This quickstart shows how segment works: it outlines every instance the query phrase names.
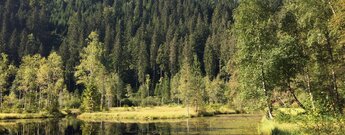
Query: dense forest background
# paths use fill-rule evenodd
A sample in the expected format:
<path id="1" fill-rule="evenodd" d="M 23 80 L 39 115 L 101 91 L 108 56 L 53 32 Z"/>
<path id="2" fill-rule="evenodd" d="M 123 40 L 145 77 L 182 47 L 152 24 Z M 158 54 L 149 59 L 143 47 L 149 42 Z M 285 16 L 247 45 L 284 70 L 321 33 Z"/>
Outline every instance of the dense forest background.
<path id="1" fill-rule="evenodd" d="M 295 103 L 304 108 L 321 108 L 319 112 L 341 112 L 344 93 L 344 33 L 344 0 L 323 1 L 305 0 L 269 0 L 265 1 L 253 0 L 141 0 L 137 1 L 129 0 L 57 0 L 53 1 L 37 0 L 1 0 L 0 5 L 0 52 L 6 54 L 2 58 L 2 76 L 0 106 L 11 106 L 8 108 L 23 108 L 27 111 L 34 111 L 41 107 L 54 110 L 51 104 L 63 106 L 76 107 L 80 106 L 87 111 L 101 110 L 105 107 L 128 105 L 155 105 L 173 103 L 188 103 L 199 109 L 204 104 L 218 103 L 229 104 L 238 108 L 259 108 L 265 105 L 270 111 L 273 104 L 288 106 Z M 249 104 L 254 101 L 263 101 L 256 104 Z"/>

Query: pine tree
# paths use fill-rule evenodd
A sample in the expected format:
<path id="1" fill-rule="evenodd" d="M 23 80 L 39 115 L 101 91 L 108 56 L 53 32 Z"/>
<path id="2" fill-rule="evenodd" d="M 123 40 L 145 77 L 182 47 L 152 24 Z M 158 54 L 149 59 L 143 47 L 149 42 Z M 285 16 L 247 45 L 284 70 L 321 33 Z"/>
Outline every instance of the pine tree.
<path id="1" fill-rule="evenodd" d="M 82 13 L 78 12 L 72 14 L 68 21 L 68 29 L 66 37 L 61 45 L 59 52 L 59 53 L 64 61 L 65 79 L 68 89 L 73 89 L 75 88 L 74 84 L 75 79 L 73 75 L 74 73 L 74 69 L 79 63 L 80 56 L 79 54 L 82 49 L 84 45 L 84 36 L 83 29 L 80 29 L 83 27 L 83 23 L 81 21 L 81 14 Z"/>
<path id="2" fill-rule="evenodd" d="M 13 62 L 17 64 L 19 61 L 18 54 L 17 50 L 18 52 L 19 46 L 18 48 L 19 44 L 19 41 L 18 36 L 17 29 L 15 29 L 12 34 L 10 38 L 9 45 L 8 55 L 9 53 L 10 55 L 11 61 L 15 61 Z"/>
<path id="3" fill-rule="evenodd" d="M 170 74 L 173 75 L 177 73 L 178 71 L 178 54 L 179 56 L 178 51 L 178 35 L 179 34 L 175 33 L 173 38 L 170 42 L 169 48 L 170 50 L 169 54 L 170 68 Z"/>
<path id="4" fill-rule="evenodd" d="M 190 65 L 186 62 L 184 62 L 182 68 L 180 72 L 181 76 L 180 75 L 179 85 L 178 89 L 179 89 L 181 94 L 181 98 L 188 107 L 187 106 L 188 116 L 189 114 L 189 109 L 190 105 L 195 107 L 195 111 L 198 112 L 203 110 L 203 101 L 202 101 L 204 89 L 202 86 L 203 86 L 203 81 L 201 76 L 200 65 L 197 59 L 197 57 L 195 54 L 194 58 L 193 63 L 194 64 Z"/>
<path id="5" fill-rule="evenodd" d="M 217 68 L 218 65 L 216 61 L 216 57 L 215 53 L 216 53 L 214 49 L 212 41 L 214 39 L 211 37 L 210 36 L 207 40 L 205 47 L 204 54 L 204 60 L 206 75 L 212 79 L 215 77 Z"/>
<path id="6" fill-rule="evenodd" d="M 121 79 L 119 78 L 118 74 L 114 73 L 112 73 L 106 77 L 106 95 L 105 93 L 107 108 L 110 109 L 108 108 L 113 107 L 114 99 L 121 100 L 122 90 L 123 92 L 122 83 L 123 83 Z"/>
<path id="7" fill-rule="evenodd" d="M 0 62 L 0 107 L 2 110 L 4 93 L 5 92 L 7 91 L 7 88 L 9 84 L 9 80 L 8 80 L 11 75 L 14 74 L 15 68 L 14 66 L 9 64 L 9 61 L 7 57 L 8 57 L 7 55 L 2 53 L 1 55 Z"/>

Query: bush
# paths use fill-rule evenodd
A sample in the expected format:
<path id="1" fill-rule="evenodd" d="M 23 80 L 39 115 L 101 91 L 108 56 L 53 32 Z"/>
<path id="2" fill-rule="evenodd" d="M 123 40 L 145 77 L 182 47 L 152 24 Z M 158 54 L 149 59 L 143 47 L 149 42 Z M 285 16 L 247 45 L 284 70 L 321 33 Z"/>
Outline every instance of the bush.
<path id="1" fill-rule="evenodd" d="M 134 106 L 134 105 L 133 101 L 129 98 L 123 98 L 125 99 L 121 99 L 121 105 L 124 106 Z"/>
<path id="2" fill-rule="evenodd" d="M 133 106 L 139 106 L 140 105 L 142 100 L 138 98 L 128 98 L 128 99 L 132 105 Z"/>
<path id="3" fill-rule="evenodd" d="M 293 122 L 293 119 L 295 118 L 292 118 L 296 116 L 292 116 L 288 114 L 283 113 L 279 111 L 279 112 L 276 113 L 275 118 L 277 121 L 282 122 Z"/>
<path id="4" fill-rule="evenodd" d="M 344 120 L 343 116 L 336 116 L 322 115 L 310 114 L 312 115 L 307 115 L 303 121 L 302 119 L 302 127 L 303 131 L 307 134 L 338 134 L 340 135 L 344 133 L 345 131 L 345 118 Z"/>
<path id="5" fill-rule="evenodd" d="M 70 93 L 67 91 L 62 91 L 64 92 L 60 93 L 59 100 L 59 104 L 61 108 L 69 109 L 74 108 L 79 108 L 81 105 L 81 99 L 78 93 Z"/>
<path id="6" fill-rule="evenodd" d="M 141 101 L 141 106 L 156 106 L 160 105 L 160 99 L 155 97 L 148 97 L 144 99 Z"/>
<path id="7" fill-rule="evenodd" d="M 293 122 L 303 120 L 303 118 L 305 115 L 305 110 L 300 108 L 279 108 L 276 112 L 275 119 L 279 122 Z"/>
<path id="8" fill-rule="evenodd" d="M 20 108 L 20 104 L 19 100 L 14 96 L 16 95 L 12 93 L 8 96 L 4 96 L 4 100 L 2 104 L 2 109 L 0 109 L 0 112 L 7 113 L 20 113 L 22 112 Z"/>

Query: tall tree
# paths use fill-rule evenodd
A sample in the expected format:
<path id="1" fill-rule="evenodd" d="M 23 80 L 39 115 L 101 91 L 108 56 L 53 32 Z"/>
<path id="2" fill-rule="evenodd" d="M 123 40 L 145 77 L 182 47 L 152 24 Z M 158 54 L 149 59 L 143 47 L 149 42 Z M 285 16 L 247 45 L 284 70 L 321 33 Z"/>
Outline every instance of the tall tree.
<path id="1" fill-rule="evenodd" d="M 108 75 L 106 79 L 106 93 L 105 95 L 106 99 L 106 103 L 108 110 L 111 107 L 113 107 L 114 99 L 121 100 L 121 92 L 123 88 L 122 83 L 122 81 L 118 75 L 119 74 L 113 73 L 109 75 Z"/>
<path id="2" fill-rule="evenodd" d="M 65 79 L 68 89 L 75 89 L 75 79 L 73 75 L 74 73 L 74 69 L 79 63 L 80 56 L 80 52 L 82 49 L 84 45 L 84 32 L 82 28 L 84 26 L 82 21 L 82 17 L 80 12 L 76 12 L 71 15 L 68 20 L 68 29 L 67 34 L 59 49 L 59 53 L 64 61 Z"/>
<path id="3" fill-rule="evenodd" d="M 343 51 L 336 49 L 341 47 L 336 44 L 334 38 L 331 33 L 331 29 L 329 27 L 329 21 L 335 12 L 332 12 L 332 1 L 316 1 L 308 0 L 304 1 L 300 0 L 293 3 L 288 3 L 291 5 L 294 15 L 296 15 L 297 20 L 300 30 L 300 40 L 303 45 L 305 54 L 308 56 L 309 60 L 306 68 L 307 74 L 309 88 L 315 99 L 317 104 L 322 111 L 327 113 L 329 111 L 337 113 L 342 113 L 341 109 L 342 107 L 341 99 L 339 91 L 339 78 L 337 70 L 338 66 L 339 57 L 337 57 L 337 54 Z M 324 97 L 329 97 L 328 99 L 324 99 Z"/>
<path id="4" fill-rule="evenodd" d="M 59 107 L 58 98 L 59 94 L 63 91 L 64 87 L 64 78 L 63 73 L 62 60 L 60 56 L 56 53 L 54 52 L 49 55 L 47 59 L 43 58 L 41 62 L 40 66 L 37 72 L 37 84 L 40 90 L 40 99 L 44 97 L 46 100 L 43 108 L 44 108 L 49 112 L 53 113 L 54 112 L 58 112 Z M 41 108 L 42 104 L 42 103 L 39 99 L 39 105 Z"/>
<path id="5" fill-rule="evenodd" d="M 7 87 L 9 86 L 9 78 L 14 72 L 15 67 L 12 65 L 10 65 L 7 57 L 8 57 L 7 55 L 2 53 L 1 55 L 0 62 L 0 108 L 2 108 L 3 99 L 4 93 L 5 92 L 7 91 Z"/>
<path id="6" fill-rule="evenodd" d="M 238 68 L 240 76 L 240 84 L 242 89 L 246 92 L 249 92 L 245 95 L 252 96 L 252 95 L 259 96 L 263 96 L 266 102 L 267 111 L 267 115 L 269 118 L 273 118 L 272 112 L 272 108 L 271 95 L 273 88 L 274 77 L 272 65 L 275 61 L 274 60 L 274 55 L 272 52 L 275 48 L 276 41 L 275 34 L 275 27 L 272 21 L 275 7 L 270 3 L 271 1 L 248 0 L 246 1 L 242 1 L 239 6 L 236 10 L 235 17 L 235 27 L 237 34 L 237 45 L 238 49 L 237 53 L 238 59 Z"/>
<path id="7" fill-rule="evenodd" d="M 202 89 L 203 81 L 201 76 L 200 65 L 198 62 L 196 54 L 194 57 L 194 62 L 191 66 L 185 61 L 180 72 L 181 76 L 180 77 L 179 84 L 180 84 L 178 88 L 180 91 L 183 102 L 187 105 L 188 116 L 189 114 L 189 107 L 194 105 L 196 113 L 197 112 L 202 111 L 202 97 L 203 87 Z"/>
<path id="8" fill-rule="evenodd" d="M 173 75 L 177 73 L 178 69 L 178 43 L 179 45 L 178 40 L 178 35 L 179 34 L 175 33 L 173 38 L 170 42 L 169 47 L 170 50 L 169 54 L 170 70 L 170 74 Z"/>
<path id="9" fill-rule="evenodd" d="M 37 96 L 39 92 L 38 90 L 38 86 L 36 82 L 37 78 L 37 72 L 39 68 L 40 64 L 40 60 L 42 59 L 40 55 L 35 55 L 31 56 L 29 55 L 24 57 L 23 57 L 16 76 L 14 82 L 12 86 L 12 90 L 17 91 L 18 91 L 19 95 L 18 97 L 23 101 L 23 106 L 24 110 L 30 112 L 34 112 L 38 110 L 36 107 L 38 102 L 36 96 Z"/>
<path id="10" fill-rule="evenodd" d="M 80 64 L 76 68 L 75 76 L 78 80 L 77 81 L 78 84 L 83 84 L 86 88 L 85 92 L 84 90 L 83 104 L 82 104 L 85 111 L 90 112 L 95 111 L 101 109 L 103 109 L 103 103 L 100 103 L 101 101 L 104 97 L 105 91 L 104 86 L 105 68 L 103 64 L 101 63 L 101 59 L 103 51 L 102 46 L 104 44 L 99 41 L 99 35 L 95 32 L 91 32 L 88 38 L 89 42 L 87 47 L 84 48 L 82 53 L 80 54 L 81 58 Z M 98 94 L 98 92 L 101 96 L 99 99 Z"/>
<path id="11" fill-rule="evenodd" d="M 215 77 L 218 64 L 217 65 L 216 55 L 215 48 L 214 50 L 213 43 L 213 37 L 208 37 L 207 41 L 206 42 L 204 53 L 204 60 L 206 75 L 212 79 Z"/>

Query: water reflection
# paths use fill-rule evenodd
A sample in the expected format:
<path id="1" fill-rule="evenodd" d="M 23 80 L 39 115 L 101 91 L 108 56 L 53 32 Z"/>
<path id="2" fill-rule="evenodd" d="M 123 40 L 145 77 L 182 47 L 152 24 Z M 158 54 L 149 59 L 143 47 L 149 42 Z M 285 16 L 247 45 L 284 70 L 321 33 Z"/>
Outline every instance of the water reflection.
<path id="1" fill-rule="evenodd" d="M 0 134 L 17 135 L 60 135 L 64 134 L 69 135 L 107 135 L 140 134 L 156 135 L 165 134 L 163 135 L 170 134 L 255 134 L 257 125 L 260 120 L 260 116 L 256 115 L 225 115 L 223 116 L 213 117 L 195 118 L 187 120 L 154 121 L 126 122 L 85 122 L 72 118 L 56 119 L 34 120 L 16 120 L 0 121 Z"/>

